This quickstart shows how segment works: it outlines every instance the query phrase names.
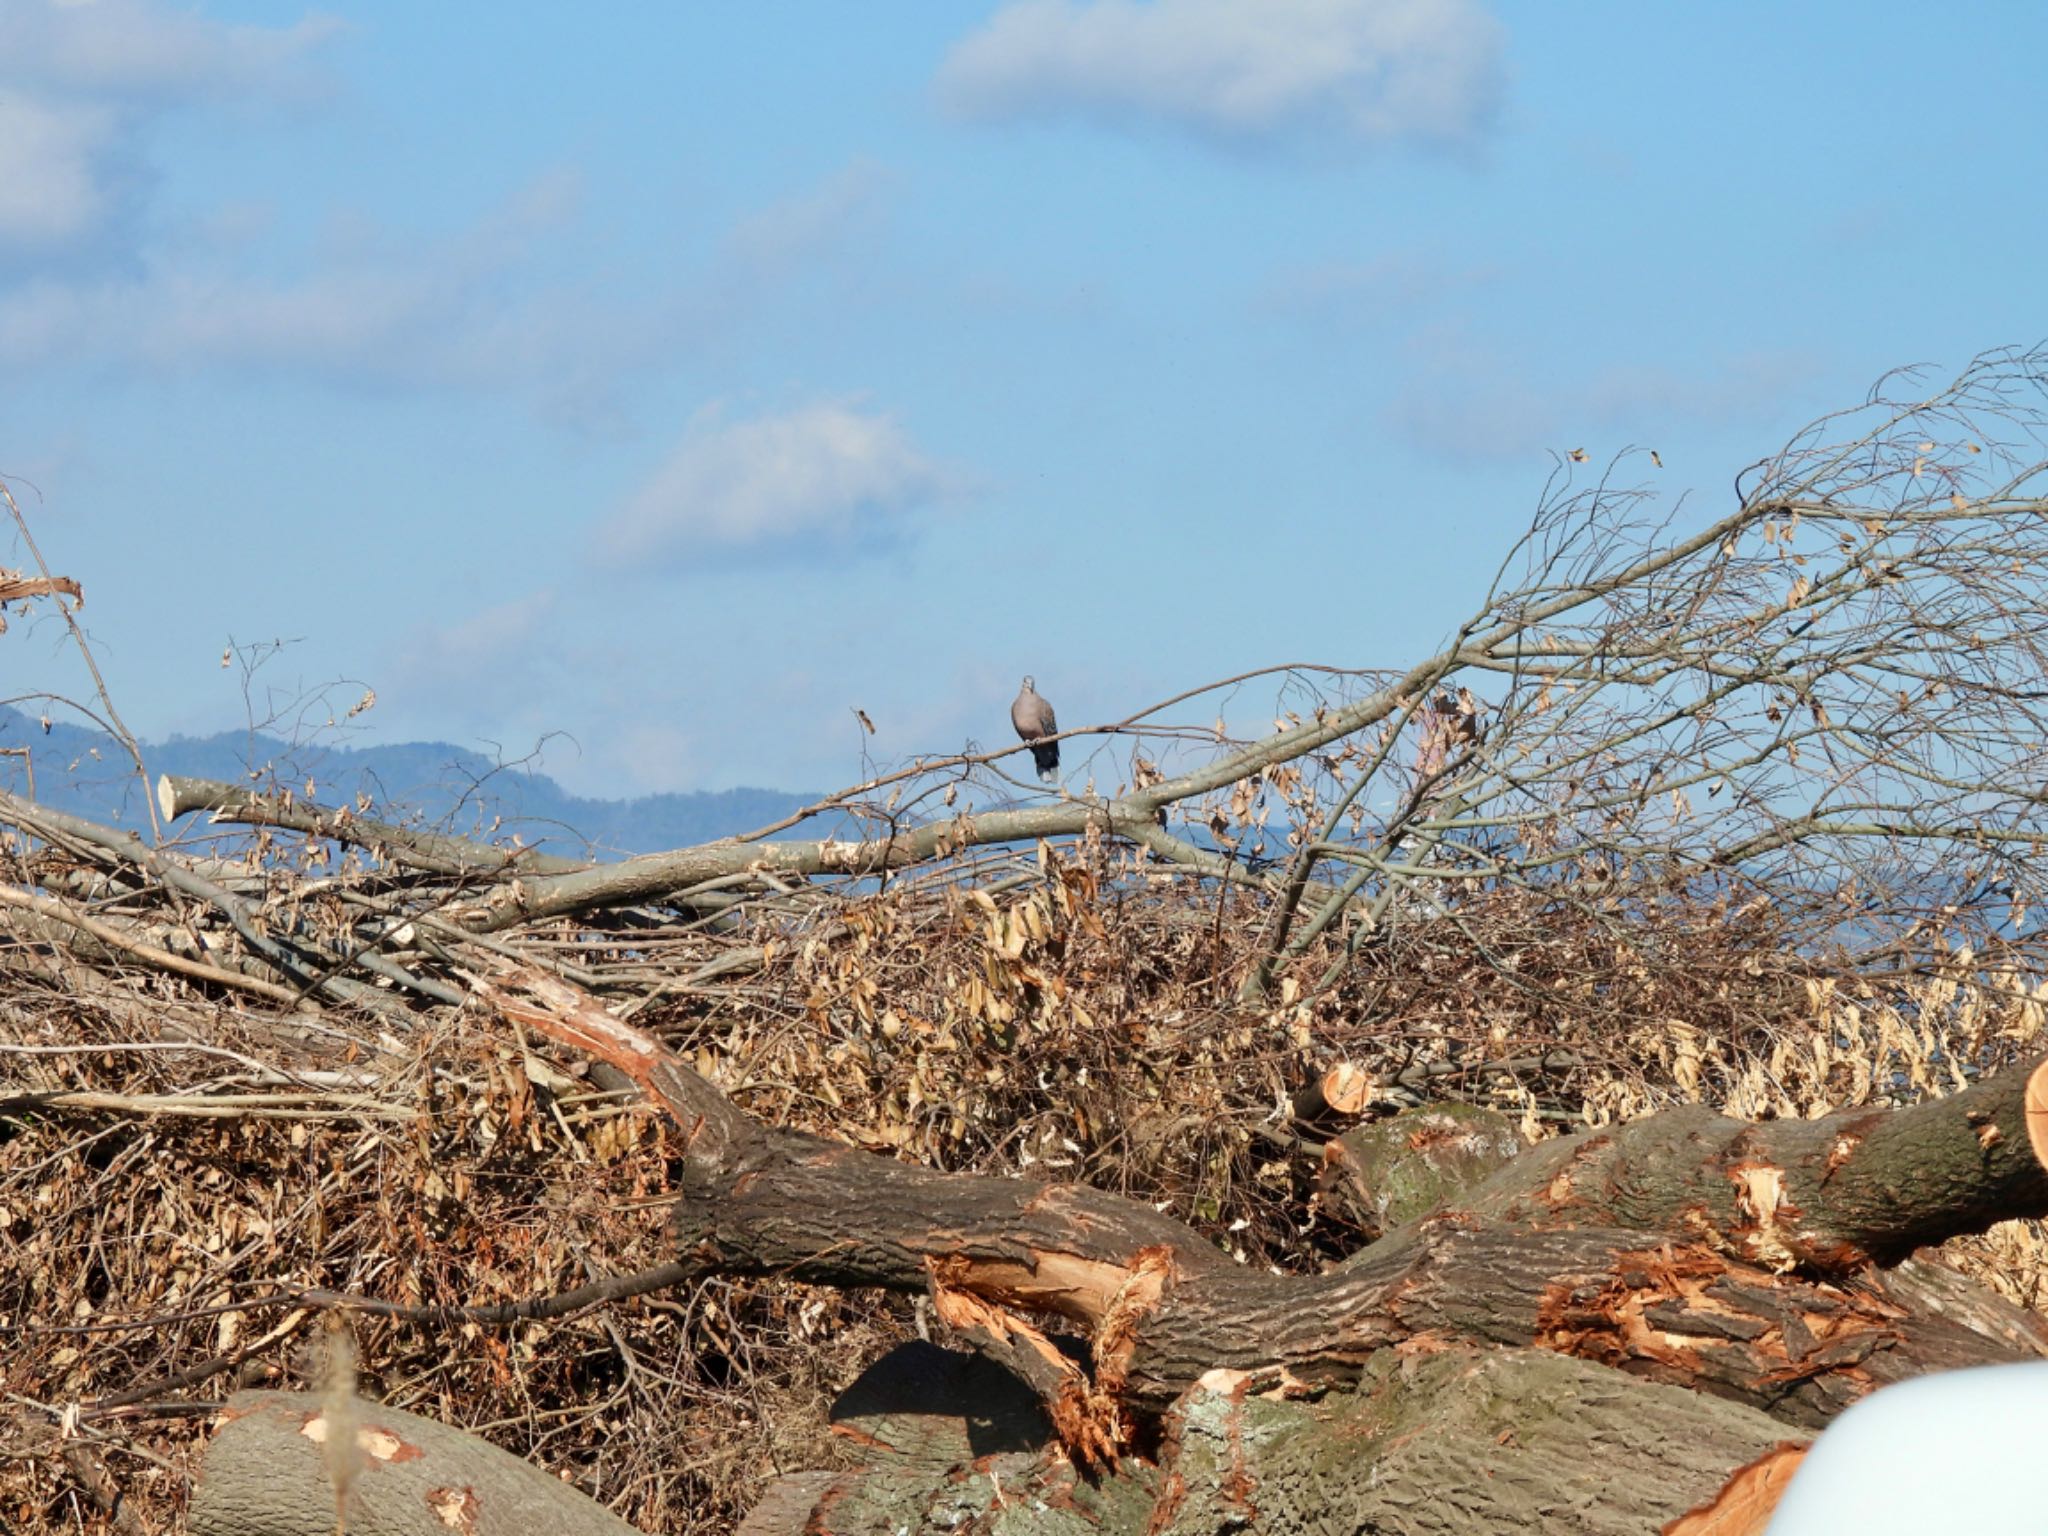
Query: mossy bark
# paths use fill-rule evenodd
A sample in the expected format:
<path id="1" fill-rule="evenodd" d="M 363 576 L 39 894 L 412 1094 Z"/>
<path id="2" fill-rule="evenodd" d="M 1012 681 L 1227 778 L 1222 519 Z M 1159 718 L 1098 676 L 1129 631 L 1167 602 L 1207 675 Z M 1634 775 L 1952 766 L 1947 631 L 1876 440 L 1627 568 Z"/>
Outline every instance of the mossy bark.
<path id="1" fill-rule="evenodd" d="M 317 1394 L 248 1391 L 231 1398 L 207 1450 L 188 1519 L 192 1536 L 294 1536 L 343 1531 L 349 1536 L 490 1536 L 628 1536 L 634 1528 L 573 1487 L 483 1440 L 419 1416 L 374 1404 L 356 1403 L 344 1418 L 355 1444 L 336 1453 L 331 1413 Z"/>
<path id="2" fill-rule="evenodd" d="M 785 1480 L 747 1523 L 747 1536 L 902 1536 L 969 1529 L 995 1536 L 1219 1536 L 1228 1532 L 1378 1532 L 1454 1536 L 1491 1532 L 1647 1533 L 1713 1504 L 1735 1470 L 1802 1441 L 1757 1412 L 1542 1351 L 1454 1349 L 1420 1353 L 1387 1352 L 1371 1362 L 1352 1389 L 1305 1401 L 1264 1396 L 1258 1378 L 1222 1373 L 1187 1394 L 1167 1417 L 1154 1452 L 1093 1477 L 1082 1474 L 1050 1441 L 1035 1449 L 1011 1447 L 933 1470 L 932 1446 L 962 1449 L 965 1418 L 936 1399 L 924 1434 L 906 1443 L 900 1418 L 884 1421 L 857 1411 L 835 1414 L 835 1427 L 860 1449 L 858 1466 L 835 1474 L 804 1474 Z"/>
<path id="3" fill-rule="evenodd" d="M 939 1317 L 1040 1405 L 1052 1441 L 905 1458 L 901 1423 L 858 1469 L 778 1489 L 759 1514 L 762 1536 L 793 1515 L 808 1533 L 959 1529 L 1159 1533 L 1251 1529 L 1425 1531 L 1754 1531 L 1805 1436 L 1878 1386 L 1932 1370 L 2048 1354 L 2048 1323 L 1950 1275 L 1906 1261 L 1916 1247 L 2012 1217 L 2048 1215 L 2048 1171 L 2033 1149 L 2028 1110 L 2048 1103 L 2040 1063 L 1926 1105 L 1755 1126 L 1688 1109 L 1545 1143 L 1486 1174 L 1487 1158 L 1414 1161 L 1416 1129 L 1394 1133 L 1375 1174 L 1409 1219 L 1325 1274 L 1284 1276 L 1254 1271 L 1148 1206 L 1087 1187 L 939 1173 L 751 1121 L 679 1059 L 561 980 L 524 970 L 477 984 L 482 1000 L 540 1033 L 611 1062 L 672 1114 L 687 1142 L 672 1230 L 682 1261 L 703 1271 L 930 1292 Z M 1439 1124 L 1423 1143 L 1463 1134 Z M 1082 1335 L 1065 1348 L 1051 1327 Z"/>
<path id="4" fill-rule="evenodd" d="M 1444 1207 L 1524 1152 L 1526 1145 L 1514 1123 L 1498 1111 L 1463 1103 L 1449 1102 L 1404 1110 L 1388 1119 L 1350 1130 L 1332 1140 L 1325 1148 L 1326 1199 L 1373 1238 Z"/>

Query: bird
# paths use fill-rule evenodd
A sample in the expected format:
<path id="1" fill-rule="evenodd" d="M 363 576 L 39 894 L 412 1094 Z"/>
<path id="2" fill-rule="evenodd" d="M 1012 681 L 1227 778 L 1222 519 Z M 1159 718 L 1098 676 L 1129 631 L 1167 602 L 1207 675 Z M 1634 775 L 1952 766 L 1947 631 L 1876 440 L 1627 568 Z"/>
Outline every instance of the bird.
<path id="1" fill-rule="evenodd" d="M 1057 741 L 1048 739 L 1056 735 L 1058 728 L 1054 711 L 1050 703 L 1035 691 L 1034 677 L 1027 675 L 1012 706 L 1011 715 L 1013 725 L 1021 739 L 1031 744 L 1034 763 L 1041 780 L 1049 783 L 1055 780 L 1059 764 L 1059 747 Z"/>

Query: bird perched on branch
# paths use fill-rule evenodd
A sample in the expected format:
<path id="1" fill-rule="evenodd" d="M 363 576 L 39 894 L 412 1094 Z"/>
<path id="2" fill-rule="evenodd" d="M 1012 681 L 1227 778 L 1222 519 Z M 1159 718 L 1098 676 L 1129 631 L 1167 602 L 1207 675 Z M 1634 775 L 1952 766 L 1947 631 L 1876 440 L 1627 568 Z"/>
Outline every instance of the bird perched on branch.
<path id="1" fill-rule="evenodd" d="M 1021 739 L 1031 744 L 1034 764 L 1042 781 L 1051 782 L 1056 778 L 1059 764 L 1059 745 L 1051 739 L 1058 731 L 1055 713 L 1050 703 L 1036 692 L 1033 677 L 1026 675 L 1012 707 L 1012 723 Z"/>

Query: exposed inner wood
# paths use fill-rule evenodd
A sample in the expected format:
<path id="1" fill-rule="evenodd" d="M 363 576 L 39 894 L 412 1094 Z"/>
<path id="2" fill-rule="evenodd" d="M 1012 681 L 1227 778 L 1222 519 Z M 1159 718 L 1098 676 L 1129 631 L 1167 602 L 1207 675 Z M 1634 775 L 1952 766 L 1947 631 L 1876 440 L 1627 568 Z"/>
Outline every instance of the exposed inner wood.
<path id="1" fill-rule="evenodd" d="M 2048 1172 L 2030 1149 L 2028 1095 L 2041 1070 L 1998 1076 L 1950 1098 L 1906 1108 L 1755 1125 L 1689 1109 L 1546 1143 L 1515 1158 L 1440 1211 L 1400 1227 L 1325 1275 L 1282 1276 L 1248 1271 L 1188 1229 L 1140 1204 L 1084 1187 L 936 1172 L 749 1120 L 685 1064 L 560 979 L 510 967 L 474 982 L 480 999 L 541 1033 L 612 1062 L 659 1101 L 690 1135 L 685 1180 L 672 1225 L 683 1258 L 712 1273 L 782 1275 L 817 1283 L 931 1290 L 945 1317 L 1030 1380 L 1088 1461 L 1103 1461 L 1140 1413 L 1158 1413 L 1216 1369 L 1275 1374 L 1305 1385 L 1355 1380 L 1376 1352 L 1454 1341 L 1540 1347 L 1748 1404 L 1788 1424 L 1816 1428 L 1879 1385 L 1930 1370 L 2048 1353 L 2048 1321 L 1986 1294 L 1937 1302 L 1918 1270 L 1890 1268 L 1918 1245 L 2007 1216 L 2048 1213 Z M 1035 1314 L 1082 1327 L 1096 1368 L 1091 1384 L 1029 1318 Z"/>

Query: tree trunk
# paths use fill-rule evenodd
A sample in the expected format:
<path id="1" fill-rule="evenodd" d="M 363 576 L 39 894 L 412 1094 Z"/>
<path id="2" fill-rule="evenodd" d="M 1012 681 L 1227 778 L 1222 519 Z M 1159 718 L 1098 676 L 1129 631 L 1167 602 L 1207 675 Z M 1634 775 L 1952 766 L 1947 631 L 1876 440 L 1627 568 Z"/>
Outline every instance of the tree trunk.
<path id="1" fill-rule="evenodd" d="M 969 1395 L 973 1357 L 952 1354 L 950 1370 L 902 1355 L 946 1356 L 929 1346 L 906 1346 L 871 1369 L 834 1408 L 833 1428 L 861 1457 L 849 1472 L 796 1474 L 773 1486 L 744 1527 L 748 1536 L 882 1536 L 966 1528 L 1013 1536 L 1063 1536 L 1070 1532 L 1176 1533 L 1370 1531 L 1459 1536 L 1491 1531 L 1652 1532 L 1696 1514 L 1698 1532 L 1760 1531 L 1762 1522 L 1751 1500 L 1748 1523 L 1703 1523 L 1724 1492 L 1763 1479 L 1775 1487 L 1796 1463 L 1802 1442 L 1761 1413 L 1540 1350 L 1387 1350 L 1367 1365 L 1353 1389 L 1299 1402 L 1270 1395 L 1249 1375 L 1216 1371 L 1166 1413 L 1150 1455 L 1125 1457 L 1103 1475 L 1087 1476 L 1051 1442 L 1024 1446 L 986 1431 L 988 1410 L 1014 1425 L 1021 1407 L 1013 1397 Z M 904 1386 L 914 1388 L 921 1413 L 906 1411 Z"/>
<path id="2" fill-rule="evenodd" d="M 779 1482 L 747 1524 L 750 1534 L 955 1531 L 1155 1533 L 1266 1530 L 1677 1532 L 1703 1536 L 1758 1531 L 1811 1434 L 1876 1387 L 1930 1371 L 2048 1355 L 2048 1322 L 1911 1251 L 2004 1217 L 2048 1214 L 2041 1134 L 2048 1121 L 2048 1062 L 1915 1107 L 1752 1125 L 1689 1109 L 1560 1139 L 1517 1154 L 1498 1120 L 1434 1108 L 1398 1117 L 1341 1154 L 1364 1196 L 1387 1189 L 1388 1232 L 1324 1274 L 1285 1276 L 1251 1270 L 1151 1207 L 1086 1187 L 937 1172 L 750 1120 L 671 1052 L 560 978 L 508 964 L 473 982 L 478 1000 L 514 1022 L 612 1065 L 676 1120 L 685 1142 L 672 1230 L 682 1271 L 924 1291 L 967 1354 L 922 1347 L 890 1356 L 844 1396 L 833 1425 L 857 1465 Z M 211 1452 L 194 1528 L 224 1536 L 306 1527 L 333 1484 L 307 1445 L 304 1401 L 260 1394 L 238 1410 Z M 461 1437 L 416 1422 L 390 1431 L 405 1447 L 358 1478 L 361 1500 L 402 1488 L 392 1519 L 469 1517 L 524 1499 L 528 1481 Z M 605 1528 L 600 1510 L 546 1516 L 567 1530 Z"/>
<path id="3" fill-rule="evenodd" d="M 329 1453 L 330 1414 L 317 1394 L 246 1391 L 231 1398 L 205 1457 L 189 1517 L 193 1536 L 312 1536 L 345 1530 L 348 1536 L 525 1536 L 625 1536 L 634 1529 L 561 1480 L 475 1437 L 402 1411 L 363 1403 L 354 1409 L 356 1452 L 339 1459 Z"/>
<path id="4" fill-rule="evenodd" d="M 682 1260 L 706 1271 L 927 1291 L 960 1338 L 1013 1373 L 1043 1404 L 1058 1449 L 1012 1465 L 1006 1494 L 966 1456 L 945 1477 L 879 1462 L 829 1485 L 802 1515 L 819 1530 L 945 1529 L 971 1516 L 1019 1527 L 1152 1531 L 1311 1526 L 1314 1509 L 1342 1511 L 1354 1528 L 1425 1531 L 1654 1530 L 1687 1516 L 1697 1531 L 1759 1528 L 1792 1446 L 1876 1387 L 1927 1371 L 2048 1354 L 2048 1322 L 1935 1265 L 1907 1261 L 1914 1247 L 2011 1217 L 2048 1213 L 2048 1171 L 2036 1149 L 2048 1062 L 1922 1106 L 1753 1125 L 1690 1109 L 1549 1142 L 1498 1165 L 1498 1146 L 1462 1160 L 1441 1155 L 1461 1134 L 1487 1145 L 1500 1128 L 1419 1114 L 1367 1163 L 1402 1188 L 1419 1172 L 1440 1179 L 1439 1201 L 1323 1275 L 1258 1274 L 1149 1207 L 1088 1188 L 934 1172 L 750 1121 L 681 1061 L 558 978 L 512 969 L 475 985 L 504 1016 L 614 1063 L 675 1117 L 689 1145 L 672 1229 Z M 1085 1352 L 1051 1335 L 1061 1324 L 1085 1334 Z"/>

